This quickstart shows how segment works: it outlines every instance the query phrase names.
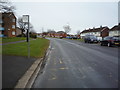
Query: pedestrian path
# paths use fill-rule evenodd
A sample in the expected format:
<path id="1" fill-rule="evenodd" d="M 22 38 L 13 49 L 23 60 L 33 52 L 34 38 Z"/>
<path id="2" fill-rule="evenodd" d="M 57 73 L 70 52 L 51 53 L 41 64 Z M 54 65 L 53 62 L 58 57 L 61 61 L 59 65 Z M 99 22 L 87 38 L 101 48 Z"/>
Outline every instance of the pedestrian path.
<path id="1" fill-rule="evenodd" d="M 4 45 L 13 44 L 24 42 L 26 42 L 26 40 L 23 40 L 19 41 L 12 42 L 4 43 L 0 43 L 0 45 Z M 37 39 L 33 39 L 31 40 L 35 40 Z"/>

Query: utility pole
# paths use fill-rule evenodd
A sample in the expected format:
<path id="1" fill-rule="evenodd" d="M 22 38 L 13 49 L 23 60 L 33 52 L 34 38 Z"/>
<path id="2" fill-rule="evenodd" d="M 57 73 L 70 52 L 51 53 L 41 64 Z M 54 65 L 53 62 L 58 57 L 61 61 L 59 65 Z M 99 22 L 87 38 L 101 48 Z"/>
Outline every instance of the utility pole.
<path id="1" fill-rule="evenodd" d="M 42 27 L 42 39 L 43 37 L 44 27 Z"/>

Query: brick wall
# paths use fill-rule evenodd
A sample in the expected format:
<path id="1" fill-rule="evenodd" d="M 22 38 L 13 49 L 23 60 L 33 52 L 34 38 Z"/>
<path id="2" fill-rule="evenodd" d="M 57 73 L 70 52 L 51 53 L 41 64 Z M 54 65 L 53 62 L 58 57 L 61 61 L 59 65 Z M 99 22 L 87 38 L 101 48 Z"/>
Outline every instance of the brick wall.
<path id="1" fill-rule="evenodd" d="M 3 32 L 5 36 L 10 37 L 16 37 L 16 18 L 14 14 L 12 13 L 2 13 L 2 17 L 3 23 L 2 28 L 3 26 L 5 30 Z"/>

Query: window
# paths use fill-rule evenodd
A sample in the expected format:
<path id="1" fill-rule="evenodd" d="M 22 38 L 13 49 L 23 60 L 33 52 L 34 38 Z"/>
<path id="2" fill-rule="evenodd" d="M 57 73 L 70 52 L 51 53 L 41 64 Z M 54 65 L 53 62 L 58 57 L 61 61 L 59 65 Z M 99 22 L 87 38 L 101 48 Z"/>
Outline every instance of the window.
<path id="1" fill-rule="evenodd" d="M 15 22 L 15 19 L 12 19 L 13 22 Z"/>
<path id="2" fill-rule="evenodd" d="M 1 21 L 0 19 L 0 23 L 3 23 L 2 19 Z"/>
<path id="3" fill-rule="evenodd" d="M 112 39 L 112 37 L 105 37 L 104 40 L 108 40 Z"/>
<path id="4" fill-rule="evenodd" d="M 12 25 L 12 28 L 15 29 L 15 25 Z"/>
<path id="5" fill-rule="evenodd" d="M 12 31 L 12 35 L 15 35 L 15 31 Z"/>

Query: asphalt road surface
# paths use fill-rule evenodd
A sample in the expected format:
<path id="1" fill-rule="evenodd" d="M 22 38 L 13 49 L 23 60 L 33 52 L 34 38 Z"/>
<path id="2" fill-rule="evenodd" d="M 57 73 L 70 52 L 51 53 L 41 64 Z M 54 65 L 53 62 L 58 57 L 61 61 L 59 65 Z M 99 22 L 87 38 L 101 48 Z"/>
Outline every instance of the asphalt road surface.
<path id="1" fill-rule="evenodd" d="M 60 39 L 50 38 L 51 44 L 51 50 L 44 69 L 43 68 L 43 73 L 39 72 L 39 74 L 34 83 L 33 88 L 118 88 L 118 47 L 113 47 L 101 46 L 98 44 L 88 44 L 84 43 L 74 40 Z"/>

